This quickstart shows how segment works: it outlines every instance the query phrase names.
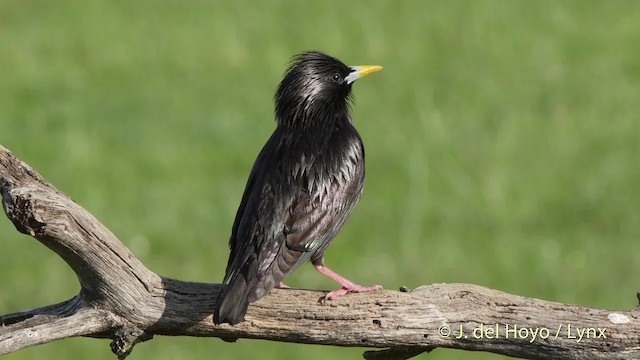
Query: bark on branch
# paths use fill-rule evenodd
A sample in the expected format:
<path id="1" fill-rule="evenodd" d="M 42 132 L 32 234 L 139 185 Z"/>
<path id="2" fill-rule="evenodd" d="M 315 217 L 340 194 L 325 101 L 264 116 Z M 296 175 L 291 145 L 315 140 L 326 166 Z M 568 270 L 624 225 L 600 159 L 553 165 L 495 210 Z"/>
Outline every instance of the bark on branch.
<path id="1" fill-rule="evenodd" d="M 234 326 L 213 324 L 211 315 L 221 285 L 180 281 L 160 276 L 150 271 L 103 225 L 84 209 L 50 184 L 29 166 L 15 157 L 9 150 L 0 145 L 0 189 L 6 214 L 18 231 L 32 236 L 58 254 L 76 272 L 82 289 L 73 299 L 57 304 L 0 316 L 0 356 L 28 347 L 70 337 L 82 336 L 112 339 L 111 350 L 121 358 L 126 357 L 137 342 L 148 340 L 155 335 L 174 335 L 218 337 L 228 341 L 240 338 L 249 338 L 300 343 L 366 347 L 388 349 L 364 353 L 367 358 L 407 358 L 438 347 L 490 352 L 528 359 L 640 359 L 640 311 L 613 311 L 556 303 L 513 295 L 475 285 L 461 284 L 438 284 L 421 287 L 410 292 L 387 291 L 349 295 L 320 306 L 318 300 L 324 293 L 316 291 L 278 289 L 249 307 L 245 322 Z"/>

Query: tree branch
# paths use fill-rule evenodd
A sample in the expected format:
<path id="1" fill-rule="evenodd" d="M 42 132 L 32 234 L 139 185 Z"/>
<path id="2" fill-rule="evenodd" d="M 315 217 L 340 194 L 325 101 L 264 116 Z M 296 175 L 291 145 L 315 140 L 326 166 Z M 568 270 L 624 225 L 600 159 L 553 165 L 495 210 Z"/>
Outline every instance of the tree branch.
<path id="1" fill-rule="evenodd" d="M 154 335 L 175 335 L 219 337 L 227 341 L 246 338 L 313 344 L 383 348 L 388 350 L 366 352 L 365 357 L 373 359 L 404 359 L 438 347 L 490 352 L 530 359 L 640 359 L 639 311 L 610 311 L 556 303 L 512 295 L 478 286 L 465 284 L 437 284 L 421 287 L 410 292 L 385 291 L 344 296 L 321 306 L 317 301 L 325 294 L 317 291 L 278 289 L 250 306 L 245 321 L 235 326 L 213 324 L 211 315 L 221 285 L 186 282 L 162 277 L 150 271 L 103 225 L 84 209 L 55 188 L 5 148 L 0 145 L 0 191 L 5 212 L 18 231 L 32 236 L 58 254 L 76 273 L 81 285 L 81 292 L 72 299 L 56 305 L 0 316 L 0 355 L 32 346 L 70 337 L 85 336 L 113 339 L 112 350 L 121 358 L 126 357 L 137 342 L 148 340 Z"/>
<path id="2" fill-rule="evenodd" d="M 96 335 L 110 330 L 112 326 L 109 313 L 91 307 L 77 307 L 77 297 L 66 302 L 38 309 L 29 310 L 0 317 L 0 354 L 5 354 L 17 351 L 26 347 L 33 346 L 71 337 Z"/>

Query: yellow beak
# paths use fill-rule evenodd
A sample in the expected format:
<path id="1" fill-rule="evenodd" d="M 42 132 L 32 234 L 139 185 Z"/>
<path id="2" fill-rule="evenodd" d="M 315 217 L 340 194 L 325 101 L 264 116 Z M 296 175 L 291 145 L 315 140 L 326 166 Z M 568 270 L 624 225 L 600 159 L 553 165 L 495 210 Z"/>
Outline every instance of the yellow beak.
<path id="1" fill-rule="evenodd" d="M 383 66 L 373 65 L 363 65 L 359 66 L 351 66 L 352 71 L 345 79 L 347 82 L 349 84 L 360 78 L 365 76 L 379 71 L 383 69 Z"/>

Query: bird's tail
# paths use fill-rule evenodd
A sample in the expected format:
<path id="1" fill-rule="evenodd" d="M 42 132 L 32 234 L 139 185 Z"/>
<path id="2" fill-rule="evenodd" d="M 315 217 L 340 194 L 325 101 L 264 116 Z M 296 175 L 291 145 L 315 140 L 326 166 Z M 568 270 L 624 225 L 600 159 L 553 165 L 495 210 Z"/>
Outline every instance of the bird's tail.
<path id="1" fill-rule="evenodd" d="M 243 321 L 249 304 L 256 301 L 268 293 L 290 273 L 299 261 L 292 266 L 288 264 L 285 269 L 281 269 L 283 264 L 287 264 L 286 259 L 282 262 L 276 262 L 276 266 L 270 267 L 267 272 L 259 275 L 257 273 L 258 264 L 257 259 L 250 259 L 233 275 L 227 286 L 226 285 L 218 297 L 213 319 L 215 324 L 227 323 L 234 325 Z M 294 258 L 294 260 L 299 260 L 300 256 Z"/>
<path id="2" fill-rule="evenodd" d="M 246 277 L 241 272 L 223 289 L 218 298 L 213 320 L 215 324 L 230 323 L 228 324 L 234 325 L 240 322 L 244 321 L 244 317 L 247 311 L 249 303 L 249 291 Z"/>

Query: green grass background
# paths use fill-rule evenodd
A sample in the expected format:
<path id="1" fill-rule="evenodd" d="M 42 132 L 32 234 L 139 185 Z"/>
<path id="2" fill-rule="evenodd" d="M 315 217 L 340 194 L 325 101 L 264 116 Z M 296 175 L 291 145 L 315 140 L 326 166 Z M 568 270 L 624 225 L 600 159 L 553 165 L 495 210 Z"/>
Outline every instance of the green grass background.
<path id="1" fill-rule="evenodd" d="M 307 49 L 322 49 L 350 64 L 382 64 L 386 69 L 355 84 L 356 103 L 352 115 L 367 148 L 367 180 L 362 200 L 328 252 L 327 264 L 362 284 L 378 283 L 389 289 L 441 282 L 475 283 L 515 294 L 595 307 L 626 309 L 636 306 L 635 292 L 640 286 L 637 242 L 640 230 L 640 1 L 387 1 L 312 2 L 48 1 L 7 0 L 0 2 L 0 142 L 99 218 L 153 271 L 187 281 L 220 282 L 226 265 L 228 236 L 251 164 L 274 127 L 272 96 L 291 55 Z M 17 233 L 6 218 L 0 218 L 0 314 L 65 300 L 80 290 L 74 274 L 56 255 L 29 237 Z M 129 359 L 219 358 L 359 358 L 362 350 L 245 340 L 230 344 L 214 339 L 160 337 L 137 346 Z M 56 342 L 11 354 L 7 359 L 113 358 L 107 341 L 81 338 Z M 331 289 L 336 285 L 305 265 L 287 283 L 295 287 Z M 428 359 L 495 359 L 497 355 L 438 349 Z"/>

